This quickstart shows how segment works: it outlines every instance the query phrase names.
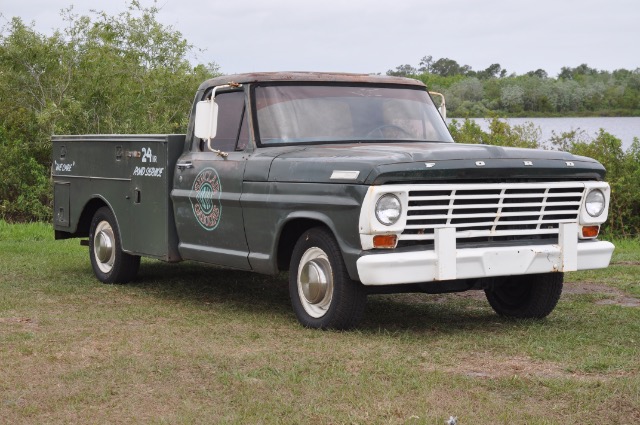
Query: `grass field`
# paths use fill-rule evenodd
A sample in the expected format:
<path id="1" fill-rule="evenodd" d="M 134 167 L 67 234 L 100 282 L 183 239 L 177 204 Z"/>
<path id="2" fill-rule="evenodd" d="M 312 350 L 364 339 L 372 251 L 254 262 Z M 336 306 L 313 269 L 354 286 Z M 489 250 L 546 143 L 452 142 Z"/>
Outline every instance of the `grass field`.
<path id="1" fill-rule="evenodd" d="M 103 285 L 93 277 L 86 249 L 77 240 L 53 241 L 51 226 L 42 224 L 12 225 L 0 222 L 0 424 L 82 423 L 360 423 L 444 424 L 450 416 L 457 416 L 459 424 L 638 424 L 640 415 L 640 241 L 618 241 L 613 265 L 609 269 L 566 274 L 565 290 L 557 309 L 544 321 L 509 321 L 495 316 L 482 294 L 370 296 L 362 326 L 352 332 L 323 332 L 299 327 L 290 307 L 285 276 L 270 277 L 189 263 L 174 265 L 144 260 L 138 280 L 130 285 Z"/>

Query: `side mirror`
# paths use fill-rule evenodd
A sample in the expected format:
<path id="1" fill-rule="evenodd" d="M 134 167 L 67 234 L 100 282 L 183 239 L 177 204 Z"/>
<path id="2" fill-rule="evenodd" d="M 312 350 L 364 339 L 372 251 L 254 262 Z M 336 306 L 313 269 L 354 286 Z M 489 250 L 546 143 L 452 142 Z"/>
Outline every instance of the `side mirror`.
<path id="1" fill-rule="evenodd" d="M 209 140 L 216 137 L 217 130 L 218 106 L 213 99 L 207 99 L 209 100 L 199 101 L 196 106 L 194 134 L 198 138 Z"/>

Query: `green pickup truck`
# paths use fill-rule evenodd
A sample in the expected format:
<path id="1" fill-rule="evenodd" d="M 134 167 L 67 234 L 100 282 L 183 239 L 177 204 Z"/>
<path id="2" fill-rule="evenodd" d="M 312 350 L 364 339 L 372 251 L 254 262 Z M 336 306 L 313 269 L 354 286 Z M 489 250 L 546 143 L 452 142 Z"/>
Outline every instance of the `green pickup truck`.
<path id="1" fill-rule="evenodd" d="M 105 283 L 125 283 L 137 275 L 141 256 L 172 262 L 190 260 L 268 274 L 289 270 L 289 292 L 295 314 L 304 327 L 344 329 L 357 325 L 369 294 L 417 291 L 435 293 L 484 290 L 491 307 L 501 316 L 525 318 L 544 318 L 555 308 L 562 290 L 563 272 L 608 267 L 614 246 L 597 238 L 601 224 L 606 220 L 610 194 L 603 166 L 596 161 L 562 152 L 454 143 L 439 110 L 422 82 L 407 78 L 332 73 L 256 73 L 218 77 L 202 83 L 196 94 L 186 135 L 82 135 L 53 137 L 54 223 L 56 239 L 83 237 L 96 278 Z"/>

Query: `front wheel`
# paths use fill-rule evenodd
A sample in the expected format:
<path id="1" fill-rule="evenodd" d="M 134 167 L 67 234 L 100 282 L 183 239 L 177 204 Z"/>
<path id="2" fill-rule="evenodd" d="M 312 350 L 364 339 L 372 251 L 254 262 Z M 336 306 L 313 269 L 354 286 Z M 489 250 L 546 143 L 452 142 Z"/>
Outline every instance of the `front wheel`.
<path id="1" fill-rule="evenodd" d="M 306 327 L 322 329 L 347 329 L 356 325 L 362 316 L 366 302 L 366 294 L 361 284 L 350 279 L 339 247 L 333 235 L 325 229 L 318 227 L 306 231 L 298 240 L 294 248 L 290 265 L 289 286 L 290 297 L 294 311 L 300 323 Z"/>
<path id="2" fill-rule="evenodd" d="M 89 245 L 90 259 L 95 276 L 103 283 L 126 283 L 134 279 L 138 271 L 140 263 L 140 257 L 122 251 L 120 235 L 115 217 L 110 209 L 106 207 L 102 207 L 95 214 L 91 223 L 89 238 Z"/>
<path id="3" fill-rule="evenodd" d="M 485 290 L 487 300 L 496 313 L 504 317 L 517 318 L 533 318 L 540 319 L 545 317 L 551 313 L 558 303 L 563 287 L 563 273 L 558 273 L 515 276 L 511 277 Z"/>

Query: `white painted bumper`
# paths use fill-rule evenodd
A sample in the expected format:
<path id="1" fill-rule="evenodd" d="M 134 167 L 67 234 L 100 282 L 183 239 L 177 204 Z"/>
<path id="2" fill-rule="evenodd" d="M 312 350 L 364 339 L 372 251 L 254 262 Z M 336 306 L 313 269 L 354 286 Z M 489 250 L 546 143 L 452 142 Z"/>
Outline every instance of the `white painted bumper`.
<path id="1" fill-rule="evenodd" d="M 542 245 L 510 247 L 455 249 L 439 248 L 442 252 L 438 256 L 438 249 L 403 253 L 385 253 L 362 256 L 357 261 L 357 268 L 361 282 L 365 285 L 386 285 L 416 283 L 444 280 L 557 272 L 604 268 L 608 266 L 615 246 L 604 240 L 572 244 L 564 252 L 561 245 Z"/>

